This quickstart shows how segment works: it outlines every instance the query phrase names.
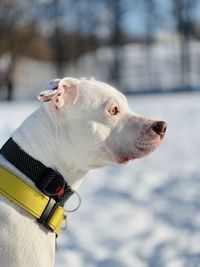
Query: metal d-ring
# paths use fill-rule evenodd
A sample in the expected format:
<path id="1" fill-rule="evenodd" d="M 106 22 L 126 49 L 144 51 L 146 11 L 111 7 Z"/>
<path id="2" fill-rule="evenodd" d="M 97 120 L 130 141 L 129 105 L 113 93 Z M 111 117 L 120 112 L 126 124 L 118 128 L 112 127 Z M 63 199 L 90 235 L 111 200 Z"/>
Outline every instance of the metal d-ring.
<path id="1" fill-rule="evenodd" d="M 76 195 L 78 199 L 78 203 L 77 207 L 73 208 L 75 209 L 69 210 L 65 209 L 66 212 L 74 212 L 79 209 L 79 208 L 81 204 L 81 198 L 79 194 L 76 192 L 78 191 L 72 190 L 75 195 Z"/>

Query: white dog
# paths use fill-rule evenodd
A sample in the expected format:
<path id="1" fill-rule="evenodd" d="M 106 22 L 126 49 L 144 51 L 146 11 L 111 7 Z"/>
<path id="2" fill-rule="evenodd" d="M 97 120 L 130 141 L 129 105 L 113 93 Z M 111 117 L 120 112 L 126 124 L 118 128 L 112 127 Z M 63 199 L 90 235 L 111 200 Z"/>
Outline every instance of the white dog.
<path id="1" fill-rule="evenodd" d="M 138 115 L 130 110 L 125 96 L 112 87 L 104 83 L 94 80 L 88 80 L 69 78 L 64 78 L 60 80 L 58 79 L 51 81 L 47 89 L 39 95 L 39 99 L 45 103 L 29 117 L 25 121 L 15 132 L 12 137 L 15 143 L 24 151 L 33 158 L 41 162 L 46 166 L 58 171 L 64 178 L 68 185 L 75 191 L 80 184 L 84 175 L 91 169 L 97 168 L 113 164 L 121 164 L 145 156 L 153 151 L 160 145 L 166 130 L 166 123 L 161 121 L 155 121 Z M 55 242 L 55 234 L 48 230 L 41 224 L 30 214 L 3 196 L 0 196 L 0 266 L 5 267 L 50 267 L 54 265 Z M 36 187 L 34 183 L 21 171 L 17 168 L 4 156 L 0 154 L 0 164 L 5 168 L 19 177 L 34 187 Z"/>

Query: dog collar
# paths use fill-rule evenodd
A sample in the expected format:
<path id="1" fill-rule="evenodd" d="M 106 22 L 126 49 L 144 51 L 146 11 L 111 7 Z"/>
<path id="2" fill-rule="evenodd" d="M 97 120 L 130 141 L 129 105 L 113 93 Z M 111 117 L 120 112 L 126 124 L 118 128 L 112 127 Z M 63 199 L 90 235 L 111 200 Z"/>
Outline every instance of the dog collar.
<path id="1" fill-rule="evenodd" d="M 62 206 L 64 206 L 64 204 L 67 200 L 74 192 L 69 185 L 68 186 L 63 177 L 60 173 L 51 168 L 47 167 L 41 162 L 35 159 L 28 154 L 23 150 L 21 148 L 11 137 L 3 146 L 0 151 L 1 154 L 12 164 L 19 170 L 34 182 L 37 187 L 45 194 L 51 197 Z"/>
<path id="2" fill-rule="evenodd" d="M 58 236 L 61 230 L 61 225 L 63 221 L 66 217 L 65 213 L 64 208 L 59 205 L 54 199 L 49 197 L 33 187 L 26 183 L 18 177 L 2 167 L 0 167 L 0 194 L 31 214 L 41 223 L 49 230 L 53 232 Z"/>
<path id="3" fill-rule="evenodd" d="M 29 155 L 23 150 L 19 146 L 11 137 L 3 146 L 0 152 L 7 160 L 34 182 L 38 189 L 42 191 L 41 193 L 34 194 L 36 190 L 28 185 L 18 177 L 1 168 L 0 171 L 0 193 L 29 212 L 37 218 L 39 222 L 46 226 L 47 229 L 52 230 L 58 235 L 61 223 L 64 217 L 64 210 L 63 208 L 64 204 L 67 200 L 74 192 L 67 184 L 61 174 L 51 168 L 47 167 L 42 163 Z M 9 186 L 12 179 L 14 186 Z M 34 196 L 39 195 L 41 195 L 34 200 Z M 30 203 L 36 203 L 32 206 Z M 43 196 L 41 201 L 38 200 Z M 22 198 L 18 196 L 22 194 Z M 6 189 L 8 185 L 8 191 Z"/>

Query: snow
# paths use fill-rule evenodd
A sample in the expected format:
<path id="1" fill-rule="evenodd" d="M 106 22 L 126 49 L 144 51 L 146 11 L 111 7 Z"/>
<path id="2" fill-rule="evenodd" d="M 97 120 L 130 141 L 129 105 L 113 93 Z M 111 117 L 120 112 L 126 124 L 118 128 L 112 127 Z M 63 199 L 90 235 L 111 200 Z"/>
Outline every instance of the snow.
<path id="1" fill-rule="evenodd" d="M 158 150 L 148 157 L 123 166 L 118 166 L 92 171 L 88 174 L 79 191 L 82 198 L 82 205 L 78 211 L 68 214 L 68 229 L 57 239 L 56 267 L 64 267 L 69 266 L 80 267 L 200 267 L 200 177 L 199 160 L 200 140 L 199 136 L 200 128 L 200 94 L 178 94 L 161 96 L 157 95 L 129 97 L 129 102 L 134 111 L 156 119 L 167 120 L 168 128 L 164 142 Z M 0 146 L 25 117 L 38 106 L 38 102 L 20 102 L 8 103 L 0 102 Z M 73 198 L 70 205 L 74 205 L 77 200 Z"/>

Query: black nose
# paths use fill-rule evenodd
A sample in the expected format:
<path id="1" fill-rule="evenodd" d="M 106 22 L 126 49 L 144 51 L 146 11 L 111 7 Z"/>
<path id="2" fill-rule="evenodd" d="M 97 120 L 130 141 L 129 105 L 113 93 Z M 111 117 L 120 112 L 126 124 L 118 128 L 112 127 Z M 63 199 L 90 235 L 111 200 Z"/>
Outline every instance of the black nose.
<path id="1" fill-rule="evenodd" d="M 166 133 L 167 126 L 166 122 L 162 121 L 156 121 L 158 122 L 154 122 L 152 126 L 152 130 L 157 134 L 160 135 L 164 135 L 165 131 Z"/>

